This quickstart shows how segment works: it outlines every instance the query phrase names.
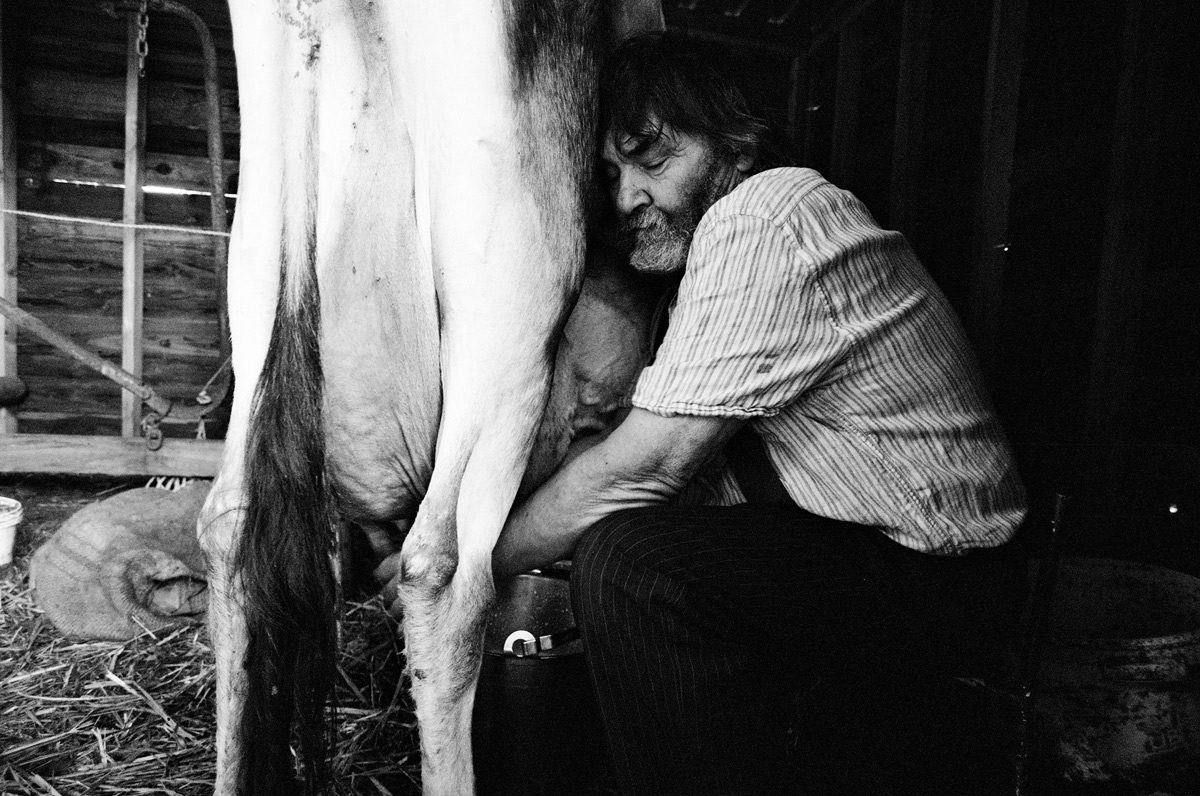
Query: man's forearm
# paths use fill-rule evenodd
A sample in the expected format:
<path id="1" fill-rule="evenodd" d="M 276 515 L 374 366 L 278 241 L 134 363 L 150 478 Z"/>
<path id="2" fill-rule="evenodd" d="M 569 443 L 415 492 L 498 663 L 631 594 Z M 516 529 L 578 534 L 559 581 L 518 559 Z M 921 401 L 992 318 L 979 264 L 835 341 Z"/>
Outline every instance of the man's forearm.
<path id="1" fill-rule="evenodd" d="M 544 504 L 550 501 L 540 490 L 511 514 L 493 552 L 493 575 L 499 580 L 570 557 L 579 538 L 586 529 L 562 522 L 570 516 L 547 517 Z"/>
<path id="2" fill-rule="evenodd" d="M 729 439 L 742 420 L 716 417 L 663 417 L 635 409 L 612 433 L 565 464 L 510 515 L 493 551 L 493 572 L 498 580 L 570 557 L 583 534 L 599 520 L 619 510 L 666 504 L 678 493 L 703 462 Z"/>
<path id="3" fill-rule="evenodd" d="M 541 567 L 571 556 L 578 541 L 589 528 L 605 516 L 621 509 L 666 503 L 674 492 L 652 480 L 632 480 L 618 477 L 608 470 L 609 459 L 601 444 L 570 461 L 510 515 L 493 552 L 493 573 L 499 579 Z"/>

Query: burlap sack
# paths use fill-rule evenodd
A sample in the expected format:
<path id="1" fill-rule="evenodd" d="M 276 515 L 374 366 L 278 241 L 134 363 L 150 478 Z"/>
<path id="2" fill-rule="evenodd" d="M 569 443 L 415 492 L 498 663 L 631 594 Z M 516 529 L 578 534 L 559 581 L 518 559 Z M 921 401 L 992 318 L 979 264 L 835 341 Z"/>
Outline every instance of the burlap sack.
<path id="1" fill-rule="evenodd" d="M 143 628 L 158 631 L 182 624 L 202 621 L 207 603 L 205 558 L 195 536 L 196 520 L 211 483 L 199 480 L 175 491 L 153 488 L 132 489 L 84 507 L 69 518 L 53 536 L 35 552 L 31 560 L 30 577 L 37 603 L 60 631 L 74 638 L 124 640 L 144 633 Z"/>

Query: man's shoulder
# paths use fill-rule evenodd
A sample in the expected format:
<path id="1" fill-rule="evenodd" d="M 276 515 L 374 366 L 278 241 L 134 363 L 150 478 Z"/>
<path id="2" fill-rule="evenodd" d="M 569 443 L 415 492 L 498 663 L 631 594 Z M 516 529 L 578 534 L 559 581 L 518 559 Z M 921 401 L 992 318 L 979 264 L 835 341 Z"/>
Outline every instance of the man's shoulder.
<path id="1" fill-rule="evenodd" d="M 783 221 L 797 212 L 803 206 L 804 198 L 814 190 L 833 186 L 813 169 L 796 167 L 782 167 L 759 172 L 749 177 L 711 207 L 709 213 L 714 219 L 732 215 L 751 215 L 778 222 Z"/>

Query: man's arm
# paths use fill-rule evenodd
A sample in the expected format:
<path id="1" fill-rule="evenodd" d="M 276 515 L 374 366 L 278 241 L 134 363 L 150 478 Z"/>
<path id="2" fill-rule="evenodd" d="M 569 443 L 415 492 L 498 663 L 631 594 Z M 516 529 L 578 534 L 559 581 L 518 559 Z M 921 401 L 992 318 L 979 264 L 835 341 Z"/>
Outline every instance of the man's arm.
<path id="1" fill-rule="evenodd" d="M 621 509 L 665 504 L 680 491 L 709 457 L 723 446 L 745 420 L 725 417 L 663 416 L 636 407 L 606 438 L 569 461 L 509 516 L 493 554 L 493 571 L 498 580 L 570 557 L 581 535 L 600 519 Z"/>

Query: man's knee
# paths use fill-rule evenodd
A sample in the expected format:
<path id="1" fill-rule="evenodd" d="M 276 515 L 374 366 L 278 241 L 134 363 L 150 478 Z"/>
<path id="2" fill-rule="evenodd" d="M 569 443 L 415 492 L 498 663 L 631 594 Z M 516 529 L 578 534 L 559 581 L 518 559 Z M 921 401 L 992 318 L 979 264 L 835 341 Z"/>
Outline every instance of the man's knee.
<path id="1" fill-rule="evenodd" d="M 652 508 L 637 508 L 620 511 L 607 516 L 596 523 L 587 530 L 576 546 L 572 562 L 571 588 L 573 598 L 578 606 L 582 600 L 585 604 L 594 604 L 607 593 L 612 584 L 626 569 L 627 552 L 631 540 L 643 535 L 645 527 L 656 510 Z"/>

